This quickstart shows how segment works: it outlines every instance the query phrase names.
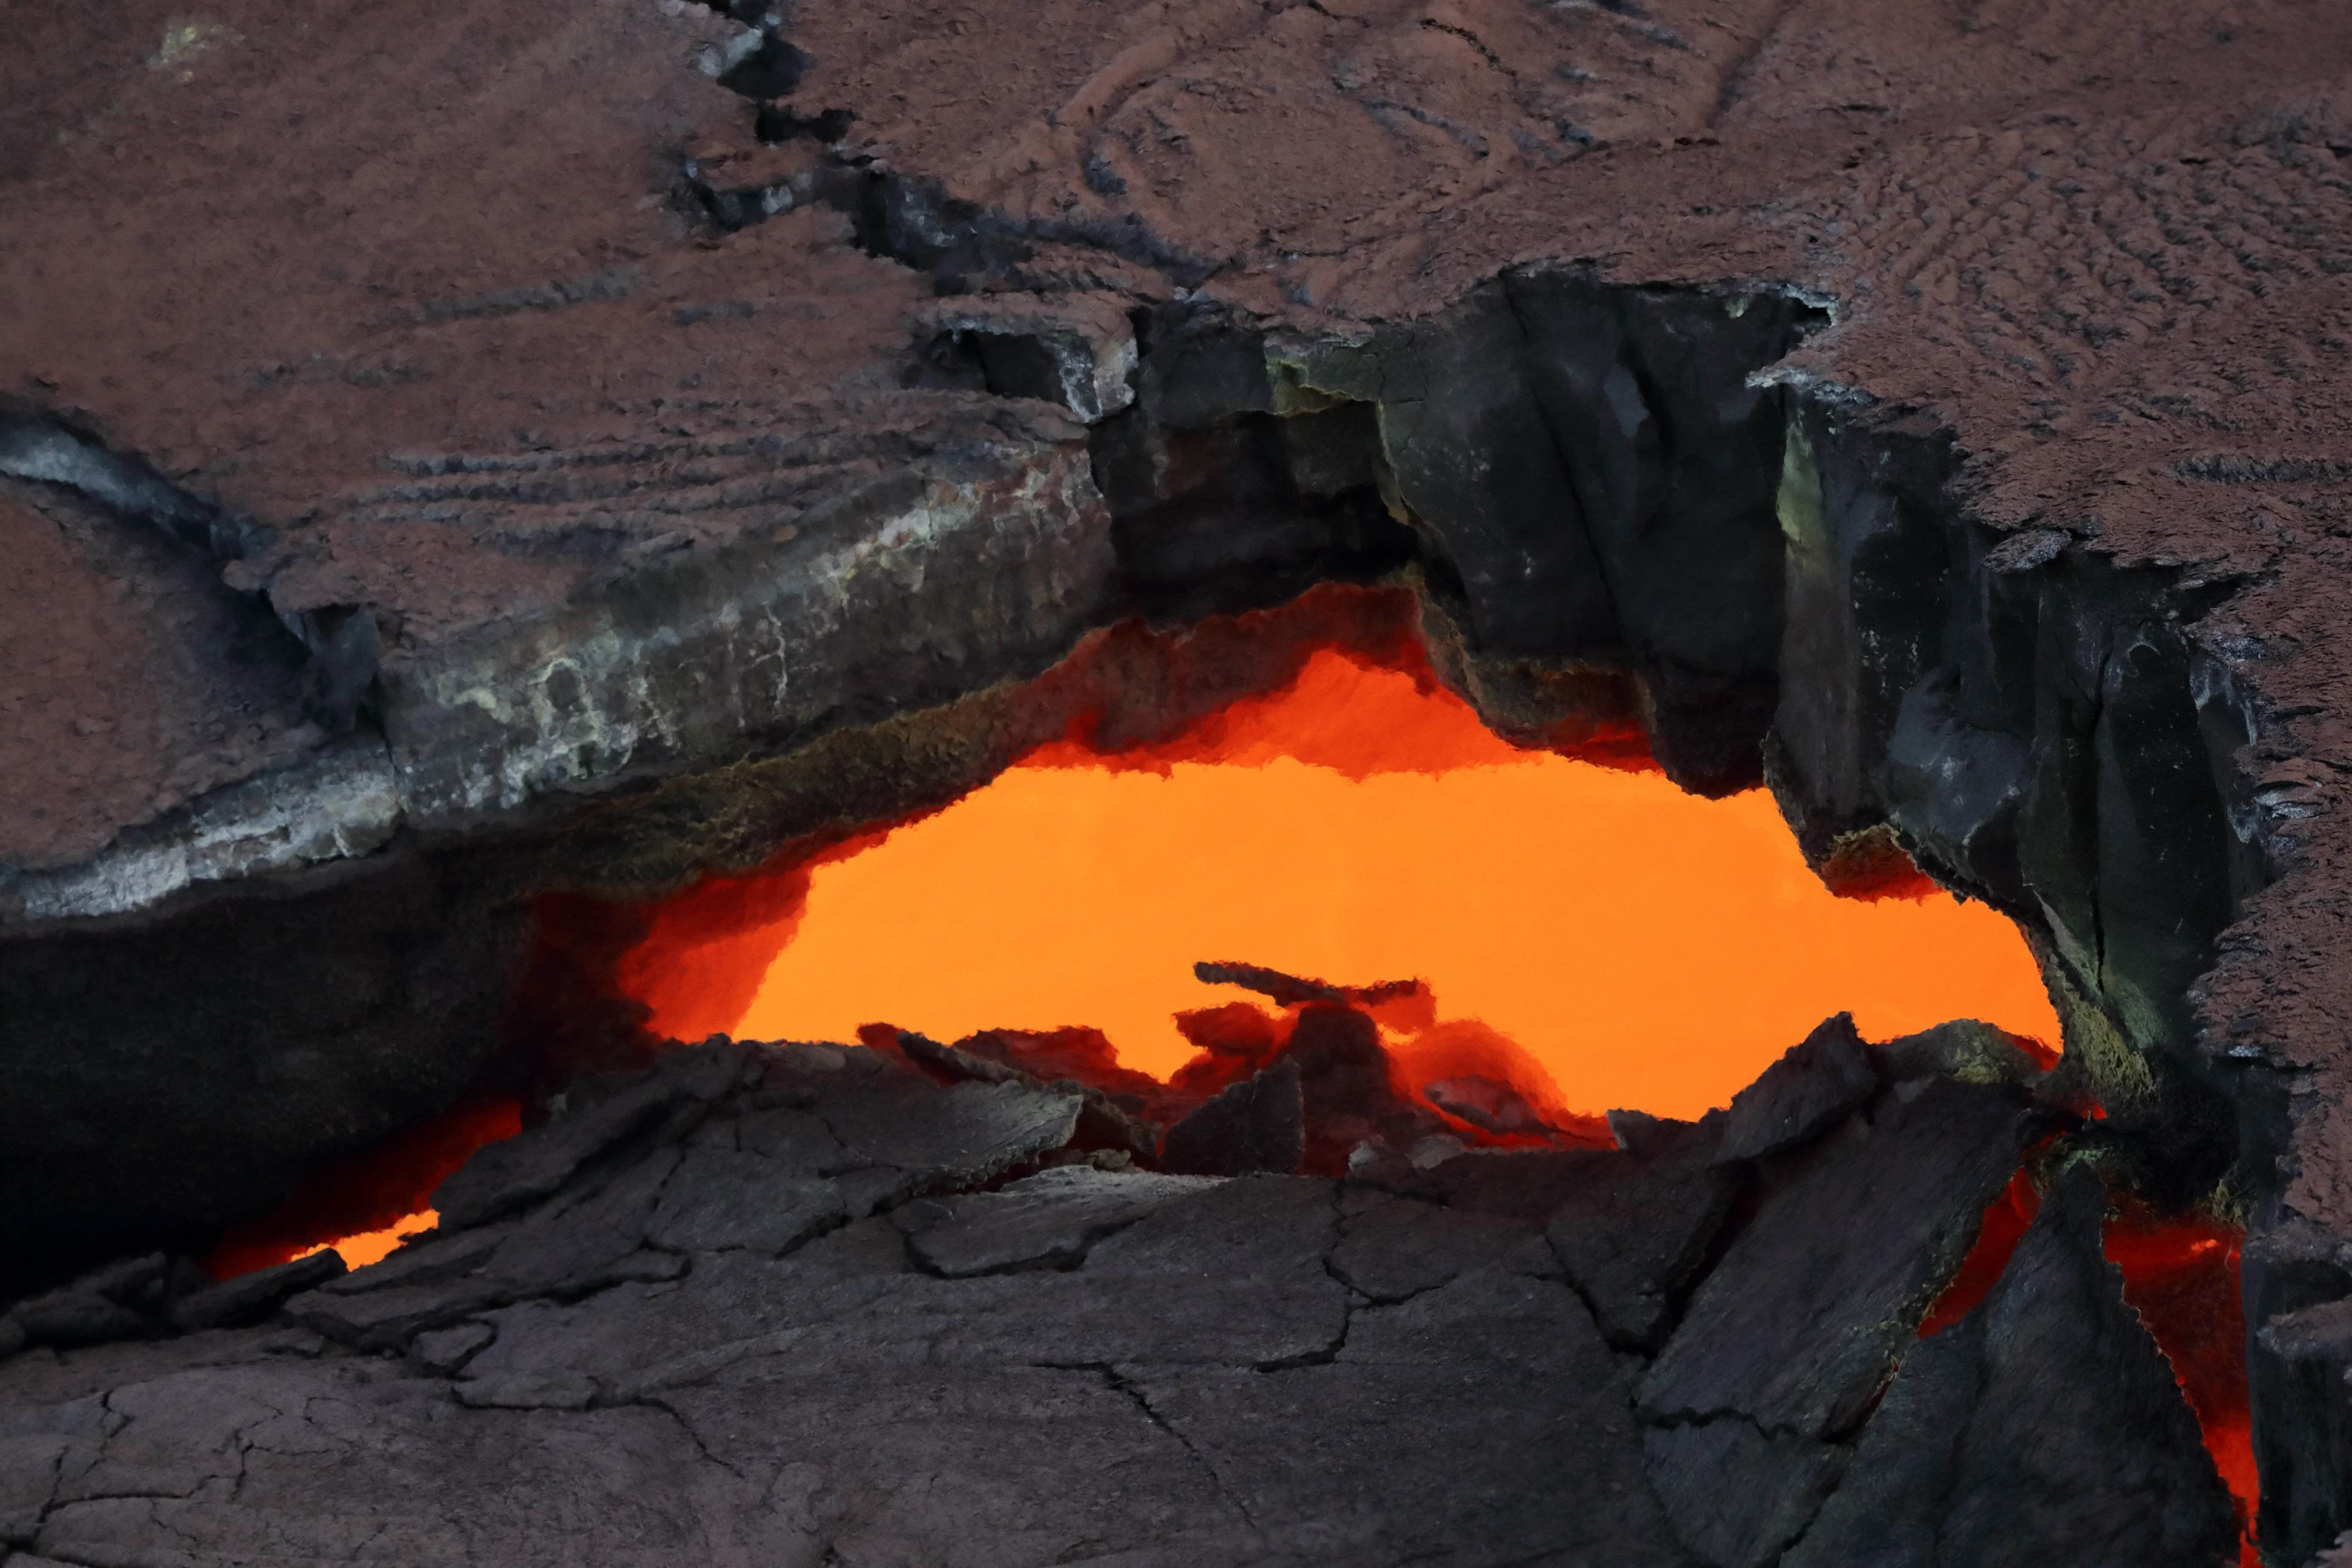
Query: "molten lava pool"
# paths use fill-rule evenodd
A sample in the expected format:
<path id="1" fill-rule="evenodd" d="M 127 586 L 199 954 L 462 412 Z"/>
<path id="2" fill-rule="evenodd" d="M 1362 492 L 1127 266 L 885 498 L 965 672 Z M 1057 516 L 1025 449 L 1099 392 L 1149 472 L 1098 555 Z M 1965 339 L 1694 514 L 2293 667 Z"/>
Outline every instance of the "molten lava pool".
<path id="1" fill-rule="evenodd" d="M 1722 1104 L 1828 1014 L 1850 1010 L 1866 1037 L 1884 1038 L 1965 1016 L 2054 1043 L 2059 1029 L 2032 958 L 2014 925 L 1990 909 L 1941 893 L 1867 901 L 1834 896 L 1811 870 L 1766 792 L 1711 801 L 1685 793 L 1663 776 L 1509 745 L 1430 676 L 1324 647 L 1279 691 L 1230 704 L 1170 744 L 1105 754 L 1075 739 L 1048 745 L 943 811 L 828 853 L 803 869 L 805 900 L 753 932 L 732 932 L 700 963 L 673 941 L 652 942 L 622 978 L 653 1010 L 652 1026 L 679 1038 L 848 1039 L 878 1020 L 948 1040 L 984 1028 L 1098 1027 L 1126 1065 L 1164 1079 L 1193 1054 L 1172 1016 L 1234 997 L 1192 977 L 1193 960 L 1234 960 L 1349 984 L 1421 978 L 1441 1020 L 1475 1020 L 1517 1042 L 1551 1075 L 1559 1104 L 1587 1112 L 1622 1106 L 1685 1118 Z"/>

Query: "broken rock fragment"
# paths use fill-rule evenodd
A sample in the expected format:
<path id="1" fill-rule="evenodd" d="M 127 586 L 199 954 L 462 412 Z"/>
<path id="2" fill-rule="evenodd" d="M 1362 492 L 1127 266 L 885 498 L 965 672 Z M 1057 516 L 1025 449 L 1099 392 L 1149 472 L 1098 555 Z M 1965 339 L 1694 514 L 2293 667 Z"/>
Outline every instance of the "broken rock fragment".
<path id="1" fill-rule="evenodd" d="M 1739 1172 L 1714 1161 L 1712 1139 L 1698 1139 L 1688 1146 L 1645 1157 L 1629 1151 L 1594 1157 L 1551 1216 L 1545 1236 L 1567 1273 L 1590 1302 L 1601 1329 L 1613 1343 L 1653 1351 L 1664 1343 L 1682 1296 L 1696 1277 L 1745 1182 Z"/>
<path id="2" fill-rule="evenodd" d="M 1559 1269 L 1534 1224 L 1467 1209 L 1451 1210 L 1427 1201 L 1373 1191 L 1354 1190 L 1341 1195 L 1341 1238 L 1330 1256 L 1329 1271 L 1374 1302 L 1400 1302 L 1440 1287 L 1475 1268 L 1496 1265 L 1536 1277 L 1557 1278 Z"/>
<path id="3" fill-rule="evenodd" d="M 644 1227 L 646 1244 L 671 1252 L 715 1251 L 740 1247 L 780 1255 L 845 1217 L 841 1195 L 834 1183 L 792 1174 L 774 1161 L 734 1149 L 708 1146 L 690 1149 L 671 1172 Z"/>
<path id="4" fill-rule="evenodd" d="M 343 1258 L 330 1247 L 275 1267 L 259 1269 L 195 1291 L 174 1302 L 169 1315 L 173 1325 L 186 1331 L 237 1325 L 258 1319 L 289 1297 L 339 1277 L 347 1271 Z"/>
<path id="5" fill-rule="evenodd" d="M 1802 1533 L 1846 1467 L 1847 1450 L 1838 1446 L 1764 1432 L 1742 1416 L 1731 1415 L 1706 1421 L 1650 1429 L 1643 1436 L 1648 1475 L 1683 1541 L 1717 1568 L 1763 1568 L 1778 1560 L 1784 1546 Z"/>
<path id="6" fill-rule="evenodd" d="M 1937 1078 L 1893 1088 L 1816 1144 L 1766 1165 L 1759 1207 L 1704 1279 L 1639 1389 L 1641 1415 L 1659 1429 L 1648 1447 L 1652 1479 L 1683 1542 L 1718 1568 L 1760 1568 L 1802 1531 L 1843 1459 L 1835 1447 L 1864 1419 L 1922 1317 L 1971 1245 L 1986 1205 L 2013 1173 L 2032 1118 L 2014 1090 Z"/>
<path id="7" fill-rule="evenodd" d="M 1306 1148 L 1306 1127 L 1300 1068 L 1297 1060 L 1288 1058 L 1224 1090 L 1170 1129 L 1160 1152 L 1160 1163 L 1167 1172 L 1197 1175 L 1232 1176 L 1261 1172 L 1289 1173 L 1298 1171 Z"/>
<path id="8" fill-rule="evenodd" d="M 998 1190 L 903 1206 L 895 1213 L 915 1256 L 930 1270 L 950 1279 L 1020 1268 L 1074 1264 L 1092 1243 L 1174 1199 L 1203 1190 L 1213 1184 L 1202 1177 L 1139 1173 L 1112 1173 L 1077 1164 L 1044 1171 Z"/>
<path id="9" fill-rule="evenodd" d="M 940 1091 L 911 1075 L 850 1090 L 825 1101 L 821 1117 L 842 1146 L 844 1161 L 877 1173 L 870 1191 L 846 1200 L 861 1215 L 884 1203 L 924 1190 L 977 1184 L 1027 1159 L 1065 1145 L 1074 1133 L 1083 1104 L 1080 1095 L 1034 1089 L 1017 1083 L 959 1083 Z"/>
<path id="10" fill-rule="evenodd" d="M 1923 1082 L 1915 1095 L 1889 1094 L 1810 1154 L 1768 1191 L 1757 1215 L 1699 1287 L 1685 1319 L 1641 1386 L 1644 1413 L 1662 1423 L 1738 1413 L 1769 1429 L 1823 1438 L 1850 1430 L 1873 1399 L 1900 1349 L 1974 1238 L 1983 1210 L 2014 1172 L 2027 1123 L 2027 1111 L 2001 1089 L 1938 1079 Z"/>
<path id="11" fill-rule="evenodd" d="M 1722 1134 L 1721 1159 L 1756 1159 L 1792 1147 L 1816 1135 L 1868 1100 L 1879 1087 L 1878 1074 L 1849 1014 L 1840 1014 L 1823 1022 L 1733 1099 Z"/>
<path id="12" fill-rule="evenodd" d="M 650 1124 L 682 1102 L 712 1100 L 730 1089 L 743 1072 L 743 1058 L 731 1045 L 706 1045 L 674 1052 L 651 1072 L 549 1120 L 542 1126 L 484 1147 L 436 1190 L 433 1203 L 445 1226 L 454 1229 L 478 1224 L 553 1193 L 586 1161 Z"/>
<path id="13" fill-rule="evenodd" d="M 1991 1568 L 2029 1568 L 2061 1563 L 2202 1568 L 2237 1560 L 2235 1511 L 2168 1363 L 2123 1295 L 2121 1276 L 2101 1252 L 2106 1200 L 2095 1174 L 2080 1165 L 2061 1177 L 1990 1294 L 1959 1322 L 1913 1349 L 1863 1434 L 1847 1478 L 1785 1561 L 1788 1568 L 1927 1568 L 1963 1563 Z"/>

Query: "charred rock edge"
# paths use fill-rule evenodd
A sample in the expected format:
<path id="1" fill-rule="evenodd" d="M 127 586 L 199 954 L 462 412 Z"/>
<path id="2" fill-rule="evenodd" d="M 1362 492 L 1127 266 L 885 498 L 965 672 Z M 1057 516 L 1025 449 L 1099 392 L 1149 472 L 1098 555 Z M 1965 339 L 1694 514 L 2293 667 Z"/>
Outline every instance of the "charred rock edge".
<path id="1" fill-rule="evenodd" d="M 133 830 L 80 864 L 53 870 L 0 869 L 0 928 L 39 932 L 152 924 L 250 881 L 296 879 L 395 845 L 440 845 L 576 815 L 584 796 L 641 792 L 664 779 L 791 752 L 813 740 L 1041 672 L 1087 631 L 1114 617 L 1111 557 L 1080 453 L 1018 433 L 1011 440 L 950 456 L 939 473 L 902 468 L 814 508 L 798 524 L 611 578 L 596 593 L 520 624 L 501 624 L 420 657 L 393 649 L 377 673 L 381 732 L 355 735 L 290 767 L 227 786 Z M 954 645 L 905 648 L 886 611 L 896 608 L 973 628 Z M 924 584 L 910 605 L 898 576 Z M 996 620 L 975 615 L 993 595 Z"/>
<path id="2" fill-rule="evenodd" d="M 187 549 L 226 565 L 265 554 L 278 541 L 277 531 L 183 488 L 140 458 L 111 448 L 97 433 L 63 414 L 0 396 L 0 474 L 72 489 L 126 521 L 148 524 Z M 383 637 L 374 613 L 358 606 L 334 605 L 289 612 L 272 605 L 266 582 L 233 586 L 224 573 L 219 592 L 251 598 L 268 607 L 294 645 L 288 657 L 304 661 L 304 705 L 308 717 L 332 736 L 347 734 L 363 719 L 380 718 L 377 670 Z"/>

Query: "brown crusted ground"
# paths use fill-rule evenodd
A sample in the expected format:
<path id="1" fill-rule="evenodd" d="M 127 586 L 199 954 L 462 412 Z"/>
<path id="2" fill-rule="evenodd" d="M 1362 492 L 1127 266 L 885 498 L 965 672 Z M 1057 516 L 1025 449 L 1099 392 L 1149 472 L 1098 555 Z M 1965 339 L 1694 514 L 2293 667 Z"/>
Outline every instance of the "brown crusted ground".
<path id="1" fill-rule="evenodd" d="M 323 739 L 299 713 L 299 649 L 254 601 L 220 593 L 208 566 L 157 534 L 130 533 L 105 513 L 60 490 L 0 479 L 0 558 L 6 559 L 9 615 L 0 621 L 0 719 L 9 764 L 0 770 L 0 816 L 11 845 L 28 865 L 69 864 L 103 847 L 123 825 L 141 823 L 188 798 L 299 755 Z"/>
<path id="2" fill-rule="evenodd" d="M 853 111 L 852 148 L 1008 213 L 1083 227 L 1139 219 L 1150 255 L 1215 296 L 1308 329 L 1435 310 L 1509 262 L 1588 257 L 1620 280 L 1777 278 L 1836 301 L 1838 320 L 1790 369 L 1932 413 L 1958 437 L 1980 516 L 2095 535 L 2126 560 L 2208 563 L 2247 582 L 2220 628 L 2282 721 L 2251 766 L 2308 816 L 2299 868 L 2260 901 L 2211 984 L 2208 1016 L 2302 1068 L 2327 1104 L 2306 1129 L 2296 1204 L 2352 1234 L 2352 1117 L 2337 1022 L 2352 1005 L 2345 903 L 2352 851 L 2335 780 L 2352 762 L 2347 689 L 2347 316 L 2352 301 L 2352 19 L 2332 0 L 803 0 L 790 34 L 815 60 L 791 107 Z M 855 469 L 906 432 L 964 415 L 957 398 L 893 391 L 923 279 L 851 250 L 835 218 L 802 214 L 711 241 L 671 199 L 682 154 L 741 142 L 748 110 L 695 68 L 725 26 L 700 10 L 628 0 L 444 0 L 357 10 L 140 1 L 41 13 L 1 62 L 0 200 L 13 242 L 0 248 L 0 390 L 81 414 L 173 475 L 292 531 L 269 586 L 282 606 L 366 602 L 389 611 L 412 646 L 562 599 L 591 569 L 680 528 L 725 531 L 736 512 L 587 519 L 580 500 L 476 515 L 404 502 L 396 453 L 577 451 L 594 443 L 772 428 L 837 442 L 819 468 Z M 89 813 L 134 814 L 154 764 L 111 757 L 137 701 L 110 732 L 14 719 L 0 735 L 0 776 L 54 781 L 119 770 Z M 2 588 L 10 628 L 66 605 L 95 626 L 110 611 L 32 546 Z M 40 640 L 12 637 L 0 685 L 49 715 L 83 666 L 37 668 Z M 1171 286 L 1150 269 L 1066 247 L 1073 276 L 1158 292 Z M 9 796 L 4 841 L 12 858 L 58 841 Z M 89 668 L 144 656 L 116 637 Z"/>
<path id="3" fill-rule="evenodd" d="M 0 664 L 13 678 L 0 702 L 17 764 L 0 772 L 0 812 L 16 826 L 12 837 L 39 860 L 96 848 L 120 823 L 142 817 L 163 784 L 153 731 L 163 721 L 153 692 L 142 681 L 144 626 L 105 581 L 74 559 L 58 530 L 23 500 L 0 497 L 0 545 L 10 562 L 12 617 L 0 629 Z"/>

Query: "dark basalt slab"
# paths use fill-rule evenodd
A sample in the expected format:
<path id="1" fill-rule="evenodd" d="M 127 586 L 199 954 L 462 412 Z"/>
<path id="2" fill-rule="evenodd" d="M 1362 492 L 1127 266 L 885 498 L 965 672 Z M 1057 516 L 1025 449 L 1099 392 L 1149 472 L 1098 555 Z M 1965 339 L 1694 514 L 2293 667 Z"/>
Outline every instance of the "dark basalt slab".
<path id="1" fill-rule="evenodd" d="M 1701 1282 L 1638 1390 L 1652 1479 L 1682 1541 L 1718 1568 L 1763 1568 L 1802 1532 L 1847 1462 L 1847 1445 L 1887 1380 L 1919 1321 L 1973 1243 L 1985 1206 L 2011 1177 L 2034 1116 L 2016 1090 L 1936 1077 L 1895 1085 L 1811 1147 L 1763 1163 L 1758 1208 Z M 1843 1080 L 1835 1054 L 1801 1047 L 1778 1066 Z M 1780 1105 L 1800 1087 L 1790 1071 L 1759 1103 Z"/>
<path id="2" fill-rule="evenodd" d="M 1647 1158 L 1629 1153 L 1598 1161 L 1549 1219 L 1545 1235 L 1569 1277 L 1590 1301 L 1603 1331 L 1614 1343 L 1652 1352 L 1663 1345 L 1683 1295 L 1696 1278 L 1744 1184 L 1740 1173 L 1715 1163 L 1705 1148 Z"/>
<path id="3" fill-rule="evenodd" d="M 1752 1160 L 1790 1149 L 1815 1136 L 1871 1100 L 1880 1086 L 1879 1074 L 1849 1015 L 1840 1014 L 1827 1020 L 1734 1098 L 1722 1129 L 1718 1157 L 1725 1160 Z"/>
<path id="4" fill-rule="evenodd" d="M 1912 1349 L 1853 1452 L 1850 1474 L 1785 1562 L 1788 1568 L 1921 1568 L 1958 1563 L 2011 1568 L 2056 1563 L 2200 1568 L 2235 1560 L 2238 1527 L 2233 1506 L 2164 1357 L 2122 1294 L 2120 1275 L 2100 1250 L 2107 1204 L 2095 1175 L 2079 1167 L 2059 1181 L 1991 1293 L 1959 1322 Z"/>
<path id="5" fill-rule="evenodd" d="M 1840 1436 L 1853 1429 L 1885 1380 L 1900 1349 L 1973 1240 L 1984 1209 L 2014 1173 L 2029 1123 L 2030 1111 L 2009 1091 L 1937 1079 L 1891 1091 L 1770 1185 L 1759 1210 L 1692 1298 L 1687 1313 L 1641 1385 L 1643 1414 L 1664 1423 L 1739 1415 L 1766 1430 L 1815 1439 Z"/>
<path id="6" fill-rule="evenodd" d="M 303 1266 L 174 1297 L 168 1259 L 140 1257 L 88 1278 L 79 1296 L 143 1303 L 132 1333 L 169 1336 L 173 1305 L 236 1298 L 258 1325 L 78 1348 L 39 1345 L 0 1359 L 0 1532 L 19 1562 L 216 1563 L 396 1550 L 404 1563 L 888 1563 L 1346 1564 L 1592 1563 L 1667 1568 L 1769 1563 L 1843 1474 L 1831 1510 L 1887 1492 L 1917 1515 L 1920 1422 L 1881 1435 L 1884 1411 L 1832 1444 L 1760 1421 L 1846 1397 L 1853 1344 L 1885 1376 L 1886 1303 L 1937 1288 L 1953 1255 L 1922 1195 L 2013 1164 L 2021 1108 L 2012 1091 L 1932 1077 L 1894 1090 L 1814 1144 L 1754 1163 L 1763 1205 L 1707 1275 L 1722 1185 L 1674 1273 L 1620 1273 L 1696 1289 L 1692 1316 L 1651 1368 L 1612 1331 L 1591 1256 L 1634 1259 L 1686 1178 L 1737 1184 L 1752 1163 L 1719 1159 L 1723 1118 L 1656 1130 L 1644 1151 L 1485 1152 L 1341 1180 L 1261 1173 L 1221 1180 L 1100 1168 L 1076 1140 L 1078 1098 L 1022 1082 L 940 1084 L 900 1059 L 859 1048 L 713 1045 L 683 1050 L 646 1075 L 577 1089 L 565 1110 L 478 1159 L 457 1192 L 503 1193 L 488 1220 L 426 1237 L 271 1308 Z M 1911 1353 L 1885 1411 L 1940 1346 L 1976 1345 L 1986 1393 L 1952 1420 L 2005 1453 L 2051 1405 L 2123 1376 L 2172 1468 L 1973 1458 L 1967 1497 L 2112 1498 L 2122 1476 L 2170 1484 L 2195 1431 L 2144 1338 L 2079 1235 L 2048 1219 L 1971 1323 Z M 1881 1225 L 1864 1267 L 1791 1253 L 1825 1281 L 1775 1282 L 1749 1242 L 1760 1232 Z M 1659 1420 L 1652 1386 L 1761 1411 Z M 2018 1387 L 2021 1369 L 2067 1361 L 2049 1391 Z M 2116 1540 L 2149 1539 L 2139 1521 L 2115 1521 Z M 2195 1491 L 2172 1510 L 2203 1529 Z"/>
<path id="7" fill-rule="evenodd" d="M 1261 1172 L 1297 1173 L 1306 1152 L 1306 1126 L 1300 1068 L 1296 1059 L 1287 1059 L 1228 1088 L 1170 1129 L 1160 1151 L 1160 1163 L 1171 1172 L 1225 1176 Z"/>
<path id="8" fill-rule="evenodd" d="M 908 1233 L 912 1255 L 923 1267 L 943 1277 L 955 1278 L 1024 1268 L 1072 1266 L 1084 1258 L 1092 1244 L 1177 1198 L 1196 1194 L 1205 1187 L 1205 1178 L 1158 1173 L 1102 1172 L 1086 1164 L 1049 1169 L 992 1192 L 905 1205 L 894 1212 L 894 1220 Z"/>

